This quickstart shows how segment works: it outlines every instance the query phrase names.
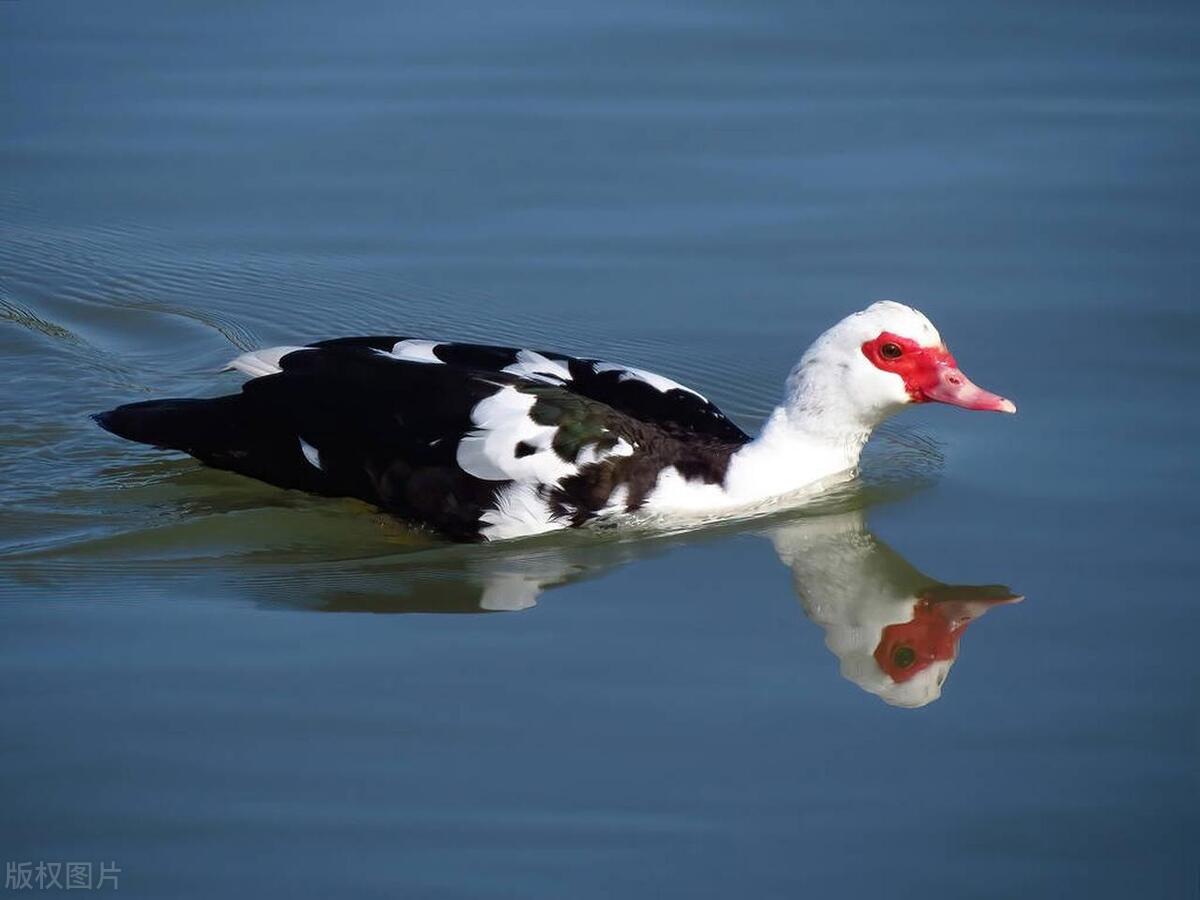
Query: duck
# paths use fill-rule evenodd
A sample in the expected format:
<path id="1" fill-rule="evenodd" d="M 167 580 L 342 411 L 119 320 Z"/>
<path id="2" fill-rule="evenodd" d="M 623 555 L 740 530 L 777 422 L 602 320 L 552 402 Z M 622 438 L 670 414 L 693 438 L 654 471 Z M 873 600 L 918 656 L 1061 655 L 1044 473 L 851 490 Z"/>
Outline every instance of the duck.
<path id="1" fill-rule="evenodd" d="M 542 350 L 387 335 L 338 338 L 244 352 L 225 367 L 248 377 L 238 393 L 210 398 L 155 399 L 122 405 L 93 416 L 100 427 L 121 438 L 191 455 L 205 464 L 290 489 L 326 496 L 357 498 L 403 521 L 459 542 L 507 540 L 596 524 L 638 520 L 669 524 L 727 518 L 801 502 L 854 475 L 865 442 L 878 425 L 908 405 L 933 402 L 969 409 L 1015 413 L 1012 401 L 974 385 L 964 374 L 926 315 L 897 301 L 879 301 L 841 320 L 816 339 L 788 374 L 784 394 L 757 435 L 752 437 L 698 391 L 651 370 Z"/>

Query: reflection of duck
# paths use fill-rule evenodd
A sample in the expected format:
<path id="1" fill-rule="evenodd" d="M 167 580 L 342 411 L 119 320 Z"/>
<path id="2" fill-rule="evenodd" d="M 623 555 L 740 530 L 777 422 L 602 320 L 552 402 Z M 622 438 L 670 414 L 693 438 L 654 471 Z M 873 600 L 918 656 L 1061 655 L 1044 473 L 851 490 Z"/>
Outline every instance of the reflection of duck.
<path id="1" fill-rule="evenodd" d="M 936 700 L 957 654 L 959 639 L 969 623 L 995 605 L 1022 599 L 1001 585 L 948 585 L 923 575 L 868 530 L 863 515 L 857 512 L 804 520 L 773 528 L 768 533 L 781 560 L 792 569 L 794 585 L 806 614 L 826 631 L 826 645 L 840 659 L 842 676 L 895 706 L 918 707 Z"/>
<path id="2" fill-rule="evenodd" d="M 761 533 L 771 540 L 781 561 L 792 570 L 794 587 L 806 614 L 824 629 L 828 648 L 839 658 L 842 676 L 895 706 L 920 707 L 936 699 L 958 652 L 958 643 L 968 624 L 995 605 L 1021 599 L 1002 585 L 947 585 L 922 574 L 870 532 L 861 511 L 796 519 L 767 527 Z M 591 538 L 517 549 L 497 545 L 468 554 L 452 546 L 392 557 L 373 565 L 357 561 L 346 579 L 338 578 L 339 591 L 321 601 L 321 608 L 331 611 L 478 613 L 526 610 L 536 605 L 543 591 L 601 574 L 631 560 L 664 551 L 677 542 L 696 540 L 697 533 L 648 540 Z M 270 580 L 291 603 L 304 594 L 284 579 Z"/>
<path id="3" fill-rule="evenodd" d="M 519 554 L 500 545 L 465 554 L 458 546 L 442 546 L 375 560 L 354 560 L 346 563 L 346 577 L 334 577 L 337 589 L 317 598 L 295 588 L 291 575 L 271 580 L 271 599 L 293 605 L 300 597 L 305 605 L 332 612 L 421 613 L 472 613 L 517 612 L 536 606 L 543 592 L 599 575 L 635 558 L 646 558 L 666 549 L 666 541 L 587 540 L 532 547 L 525 545 Z"/>

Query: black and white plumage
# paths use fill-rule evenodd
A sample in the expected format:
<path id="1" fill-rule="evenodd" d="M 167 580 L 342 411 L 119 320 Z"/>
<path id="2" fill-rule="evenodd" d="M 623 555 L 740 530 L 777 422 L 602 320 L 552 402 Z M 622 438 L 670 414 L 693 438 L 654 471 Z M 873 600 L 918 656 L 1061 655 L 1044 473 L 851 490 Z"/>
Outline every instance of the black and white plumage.
<path id="1" fill-rule="evenodd" d="M 870 358 L 863 343 L 899 333 L 914 347 L 912 356 L 945 351 L 936 332 L 920 312 L 886 301 L 848 318 L 821 336 L 792 372 L 787 399 L 753 440 L 702 395 L 663 376 L 632 367 L 532 350 L 386 336 L 344 338 L 244 353 L 228 366 L 251 376 L 238 394 L 210 399 L 170 399 L 128 404 L 95 416 L 104 428 L 127 439 L 186 452 L 206 463 L 288 488 L 363 499 L 404 520 L 425 525 L 457 540 L 495 540 L 531 535 L 629 513 L 695 516 L 735 512 L 851 473 L 871 428 L 905 403 L 933 398 L 962 405 L 968 387 L 973 408 L 1005 408 L 979 405 L 983 393 L 952 367 L 955 388 L 922 398 L 892 366 Z"/>
<path id="2" fill-rule="evenodd" d="M 667 463 L 706 483 L 720 483 L 733 452 L 750 438 L 704 397 L 661 376 L 603 362 L 515 348 L 417 340 L 397 335 L 326 340 L 302 347 L 272 348 L 238 357 L 229 366 L 252 376 L 240 394 L 208 400 L 159 400 L 125 405 L 96 417 L 106 430 L 133 440 L 186 452 L 206 463 L 282 486 L 326 495 L 358 497 L 400 517 L 461 540 L 506 538 L 583 524 L 599 515 L 638 511 Z"/>

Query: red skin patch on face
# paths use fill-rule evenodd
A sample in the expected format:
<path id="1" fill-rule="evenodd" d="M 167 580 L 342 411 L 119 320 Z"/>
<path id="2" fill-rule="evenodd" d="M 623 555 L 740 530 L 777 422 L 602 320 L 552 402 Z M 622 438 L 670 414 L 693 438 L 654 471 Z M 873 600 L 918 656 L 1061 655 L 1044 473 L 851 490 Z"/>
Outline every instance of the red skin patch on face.
<path id="1" fill-rule="evenodd" d="M 914 606 L 913 617 L 909 622 L 893 624 L 883 628 L 880 641 L 873 654 L 878 665 L 894 683 L 904 683 L 936 661 L 953 660 L 956 654 L 958 639 L 970 622 L 970 618 L 950 618 L 943 614 L 936 604 L 922 598 Z"/>
<path id="2" fill-rule="evenodd" d="M 879 369 L 897 374 L 902 378 L 906 390 L 913 402 L 926 402 L 926 391 L 933 389 L 940 381 L 940 367 L 958 368 L 955 359 L 944 346 L 934 347 L 924 347 L 911 339 L 901 337 L 889 332 L 884 332 L 874 339 L 862 344 L 862 353 Z M 900 354 L 894 358 L 885 355 L 884 348 L 890 345 L 900 348 Z"/>

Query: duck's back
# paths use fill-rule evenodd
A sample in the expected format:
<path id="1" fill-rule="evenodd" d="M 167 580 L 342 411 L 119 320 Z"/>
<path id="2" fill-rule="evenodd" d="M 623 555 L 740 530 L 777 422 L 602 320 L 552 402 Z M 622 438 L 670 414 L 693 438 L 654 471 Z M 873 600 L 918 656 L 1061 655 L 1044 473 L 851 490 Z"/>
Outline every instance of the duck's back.
<path id="1" fill-rule="evenodd" d="M 208 400 L 162 400 L 126 405 L 96 417 L 106 429 L 132 440 L 185 451 L 207 463 L 280 486 L 329 495 L 359 497 L 405 519 L 428 525 L 458 540 L 508 538 L 581 524 L 599 515 L 638 510 L 652 491 L 661 471 L 671 465 L 687 478 L 715 485 L 723 479 L 731 454 L 749 438 L 704 397 L 659 375 L 625 367 L 549 353 L 473 344 L 439 343 L 395 336 L 334 339 L 302 347 L 273 348 L 243 355 L 230 366 L 252 376 L 239 394 Z"/>

